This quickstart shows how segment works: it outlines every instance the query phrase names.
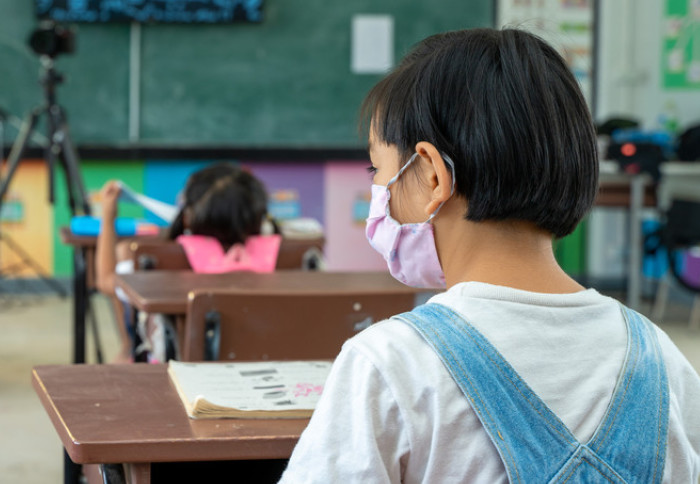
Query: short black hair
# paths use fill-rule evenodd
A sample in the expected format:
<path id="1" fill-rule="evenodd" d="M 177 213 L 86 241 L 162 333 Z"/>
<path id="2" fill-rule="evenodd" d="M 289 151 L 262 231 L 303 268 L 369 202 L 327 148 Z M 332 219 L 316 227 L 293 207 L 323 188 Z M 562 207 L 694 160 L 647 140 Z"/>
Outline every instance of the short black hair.
<path id="1" fill-rule="evenodd" d="M 239 243 L 244 243 L 249 236 L 260 234 L 263 222 L 267 215 L 267 192 L 262 182 L 251 173 L 232 163 L 223 162 L 213 164 L 193 174 L 188 180 L 184 194 L 184 203 L 180 214 L 170 230 L 170 238 L 175 238 L 184 232 L 184 211 L 189 210 L 190 218 L 187 228 L 194 234 L 214 237 L 226 248 Z"/>
<path id="2" fill-rule="evenodd" d="M 464 218 L 474 221 L 495 220 L 526 220 L 560 238 L 571 233 L 593 204 L 598 188 L 598 167 L 596 133 L 588 107 L 575 78 L 561 56 L 541 38 L 521 30 L 472 29 L 438 34 L 421 41 L 404 58 L 399 65 L 370 91 L 360 109 L 363 126 L 370 125 L 378 140 L 397 147 L 405 164 L 419 141 L 428 141 L 455 162 L 456 193 L 466 198 L 468 207 Z"/>

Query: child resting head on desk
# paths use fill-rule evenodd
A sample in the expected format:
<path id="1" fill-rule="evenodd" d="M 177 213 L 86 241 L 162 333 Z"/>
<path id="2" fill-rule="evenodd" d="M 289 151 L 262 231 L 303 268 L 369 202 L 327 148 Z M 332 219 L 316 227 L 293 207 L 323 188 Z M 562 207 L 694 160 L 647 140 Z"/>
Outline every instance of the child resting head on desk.
<path id="1" fill-rule="evenodd" d="M 274 270 L 281 240 L 276 224 L 267 215 L 267 196 L 265 188 L 261 181 L 247 171 L 231 163 L 215 163 L 191 174 L 182 193 L 180 211 L 166 232 L 165 239 L 175 240 L 182 245 L 193 270 L 201 272 L 222 272 L 240 270 L 250 270 L 258 272 L 270 272 Z M 123 346 L 118 361 L 128 360 L 133 350 L 133 335 L 129 332 L 133 327 L 123 298 L 116 293 L 114 283 L 114 273 L 133 273 L 134 266 L 132 257 L 128 249 L 130 241 L 118 241 L 114 224 L 117 214 L 117 204 L 120 192 L 119 182 L 109 180 L 101 190 L 102 216 L 101 229 L 97 240 L 96 261 L 97 286 L 100 291 L 112 297 L 118 321 L 126 321 L 119 327 Z"/>
<path id="2" fill-rule="evenodd" d="M 406 285 L 447 289 L 416 309 L 373 325 L 346 342 L 336 359 L 315 412 L 295 448 L 281 483 L 321 483 L 672 482 L 697 483 L 700 470 L 700 427 L 697 412 L 700 395 L 700 378 L 668 336 L 644 317 L 592 289 L 586 289 L 562 270 L 553 255 L 552 240 L 570 234 L 592 205 L 597 189 L 598 164 L 594 126 L 579 85 L 559 53 L 539 38 L 521 30 L 476 29 L 438 34 L 421 41 L 386 78 L 373 87 L 364 103 L 365 120 L 369 120 L 369 145 L 372 198 L 365 232 L 371 245 L 385 257 L 391 273 Z"/>

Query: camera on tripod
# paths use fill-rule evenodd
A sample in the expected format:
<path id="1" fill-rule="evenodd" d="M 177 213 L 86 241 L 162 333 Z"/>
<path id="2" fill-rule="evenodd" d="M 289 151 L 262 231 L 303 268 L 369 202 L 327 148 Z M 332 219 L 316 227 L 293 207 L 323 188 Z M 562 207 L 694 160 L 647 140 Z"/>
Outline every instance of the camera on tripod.
<path id="1" fill-rule="evenodd" d="M 42 21 L 36 29 L 31 34 L 29 38 L 29 44 L 33 51 L 40 55 L 45 55 L 54 58 L 60 54 L 72 54 L 75 50 L 75 35 L 73 30 L 69 28 L 61 26 L 52 21 Z"/>
<path id="2" fill-rule="evenodd" d="M 75 36 L 73 30 L 59 25 L 52 21 L 42 21 L 29 38 L 28 42 L 33 51 L 40 55 L 41 64 L 40 79 L 44 94 L 44 102 L 29 112 L 24 119 L 7 159 L 4 177 L 0 177 L 0 209 L 11 181 L 38 124 L 40 116 L 48 117 L 46 142 L 44 149 L 44 157 L 48 168 L 49 202 L 54 203 L 54 172 L 57 165 L 65 171 L 69 205 L 73 214 L 90 214 L 90 208 L 80 170 L 80 162 L 77 150 L 71 140 L 65 111 L 57 102 L 57 86 L 64 81 L 63 74 L 57 71 L 54 64 L 55 57 L 62 54 L 75 52 Z"/>

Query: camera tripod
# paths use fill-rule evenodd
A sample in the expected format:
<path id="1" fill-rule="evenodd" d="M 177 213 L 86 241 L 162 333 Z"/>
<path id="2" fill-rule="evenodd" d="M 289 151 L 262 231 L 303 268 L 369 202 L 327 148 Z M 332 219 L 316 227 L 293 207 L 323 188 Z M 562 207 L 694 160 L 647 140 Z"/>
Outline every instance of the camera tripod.
<path id="1" fill-rule="evenodd" d="M 63 81 L 63 76 L 54 69 L 53 59 L 47 56 L 42 56 L 42 72 L 40 78 L 44 91 L 46 103 L 30 112 L 22 124 L 16 141 L 12 147 L 7 162 L 7 174 L 0 182 L 0 209 L 2 208 L 9 186 L 22 158 L 40 117 L 45 112 L 48 116 L 47 122 L 49 134 L 45 155 L 49 173 L 49 202 L 54 203 L 54 169 L 57 157 L 60 160 L 66 174 L 71 211 L 76 214 L 80 204 L 82 211 L 89 212 L 84 189 L 78 168 L 78 161 L 76 153 L 70 142 L 66 120 L 62 109 L 56 102 L 56 85 Z M 8 248 L 18 255 L 22 262 L 36 272 L 39 277 L 43 281 L 62 297 L 66 295 L 64 289 L 58 284 L 44 275 L 39 265 L 6 234 L 0 233 L 0 239 L 4 240 Z M 76 199 L 76 191 L 79 198 Z"/>
<path id="2" fill-rule="evenodd" d="M 63 108 L 56 101 L 56 86 L 63 82 L 64 78 L 54 67 L 54 59 L 47 55 L 41 55 L 42 68 L 40 82 L 44 90 L 45 103 L 32 110 L 23 121 L 16 140 L 11 149 L 7 161 L 7 174 L 0 182 L 0 210 L 13 177 L 20 163 L 39 120 L 42 115 L 46 115 L 48 144 L 45 148 L 44 158 L 48 168 L 49 190 L 49 201 L 52 205 L 55 199 L 54 182 L 55 168 L 58 161 L 66 176 L 68 199 L 72 215 L 90 215 L 90 208 L 85 188 L 79 169 L 79 158 L 70 138 L 68 125 Z M 85 328 L 86 316 L 90 316 L 96 345 L 98 363 L 102 360 L 96 322 L 87 291 L 85 249 L 76 247 L 74 251 L 74 332 L 74 363 L 85 363 Z"/>
<path id="3" fill-rule="evenodd" d="M 34 130 L 41 115 L 47 114 L 48 145 L 45 149 L 45 160 L 47 164 L 49 177 L 49 202 L 54 204 L 54 180 L 56 161 L 60 162 L 66 176 L 70 208 L 73 215 L 81 214 L 90 215 L 90 209 L 85 189 L 79 170 L 79 158 L 70 138 L 68 126 L 64 110 L 56 101 L 56 86 L 64 81 L 63 75 L 55 70 L 53 58 L 47 56 L 41 56 L 42 72 L 40 76 L 40 82 L 43 88 L 46 102 L 30 112 L 23 122 L 16 140 L 12 147 L 7 160 L 7 173 L 0 183 L 0 209 L 9 186 L 17 168 L 22 159 Z"/>

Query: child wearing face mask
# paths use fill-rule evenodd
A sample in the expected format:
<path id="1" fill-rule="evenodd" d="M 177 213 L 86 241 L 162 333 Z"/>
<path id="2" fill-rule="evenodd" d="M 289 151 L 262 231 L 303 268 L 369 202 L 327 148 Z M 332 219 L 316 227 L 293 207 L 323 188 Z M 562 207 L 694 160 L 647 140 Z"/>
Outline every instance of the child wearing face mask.
<path id="1" fill-rule="evenodd" d="M 537 36 L 518 30 L 476 29 L 439 34 L 423 40 L 368 95 L 362 108 L 369 123 L 372 198 L 366 232 L 371 245 L 385 257 L 391 274 L 406 285 L 446 289 L 412 311 L 374 325 L 347 341 L 333 366 L 320 401 L 292 456 L 281 483 L 379 483 L 632 482 L 697 483 L 700 472 L 700 377 L 666 334 L 643 316 L 570 278 L 556 263 L 551 242 L 572 232 L 591 207 L 597 192 L 598 164 L 594 126 L 579 86 L 560 55 Z"/>

